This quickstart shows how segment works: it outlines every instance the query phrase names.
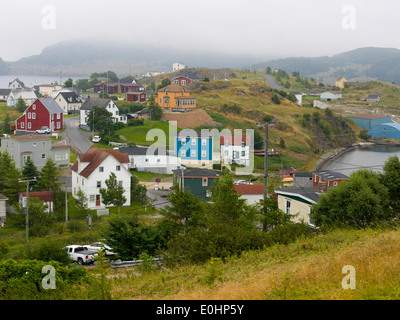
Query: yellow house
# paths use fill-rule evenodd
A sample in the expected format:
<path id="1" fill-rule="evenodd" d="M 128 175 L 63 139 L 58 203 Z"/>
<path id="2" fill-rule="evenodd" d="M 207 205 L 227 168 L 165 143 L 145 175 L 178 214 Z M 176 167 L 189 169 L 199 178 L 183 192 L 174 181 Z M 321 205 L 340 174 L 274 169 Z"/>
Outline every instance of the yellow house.
<path id="1" fill-rule="evenodd" d="M 342 77 L 340 77 L 336 79 L 335 82 L 335 86 L 340 88 L 344 88 L 344 83 L 347 82 L 346 78 Z"/>
<path id="2" fill-rule="evenodd" d="M 196 101 L 195 97 L 190 96 L 190 91 L 187 89 L 177 84 L 173 83 L 157 91 L 157 101 L 156 101 L 161 108 L 169 110 L 175 109 L 179 109 L 196 108 Z"/>

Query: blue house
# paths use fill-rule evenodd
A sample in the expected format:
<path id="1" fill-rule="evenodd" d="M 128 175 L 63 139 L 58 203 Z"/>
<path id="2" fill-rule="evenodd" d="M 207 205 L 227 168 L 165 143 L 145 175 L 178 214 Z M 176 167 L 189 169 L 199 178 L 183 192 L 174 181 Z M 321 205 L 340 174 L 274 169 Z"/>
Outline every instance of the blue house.
<path id="1" fill-rule="evenodd" d="M 348 117 L 354 120 L 357 124 L 360 127 L 364 130 L 368 130 L 379 124 L 386 123 L 390 123 L 391 121 L 391 116 L 374 114 L 358 114 L 354 115 Z"/>
<path id="2" fill-rule="evenodd" d="M 212 169 L 213 163 L 213 135 L 210 133 L 206 133 L 196 132 L 193 130 L 186 129 L 179 132 L 179 133 L 175 138 L 175 152 L 177 156 L 181 158 L 181 164 L 187 167 L 196 168 Z"/>
<path id="3" fill-rule="evenodd" d="M 373 128 L 368 131 L 368 134 L 373 138 L 380 138 L 395 139 L 400 140 L 400 124 L 396 123 L 383 123 L 373 127 Z"/>
<path id="4" fill-rule="evenodd" d="M 209 201 L 211 197 L 211 189 L 213 184 L 216 180 L 220 178 L 220 175 L 213 170 L 207 169 L 197 169 L 189 169 L 173 170 L 173 183 L 179 185 L 179 189 L 189 191 L 193 194 L 204 200 Z"/>

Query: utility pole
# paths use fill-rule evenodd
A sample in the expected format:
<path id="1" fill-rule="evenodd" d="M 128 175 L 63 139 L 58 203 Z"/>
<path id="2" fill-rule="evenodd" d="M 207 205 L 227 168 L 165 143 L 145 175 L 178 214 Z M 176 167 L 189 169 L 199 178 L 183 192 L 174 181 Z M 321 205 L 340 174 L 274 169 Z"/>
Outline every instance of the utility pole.
<path id="1" fill-rule="evenodd" d="M 265 151 L 264 158 L 264 199 L 265 201 L 267 197 L 268 187 L 268 122 L 267 122 L 264 124 L 265 128 L 265 134 L 264 147 Z"/>
<path id="2" fill-rule="evenodd" d="M 29 182 L 33 182 L 36 181 L 36 177 L 32 178 L 34 179 L 20 180 L 18 181 L 21 182 L 25 182 L 27 183 L 26 192 L 26 230 L 26 243 L 28 246 L 29 238 L 29 200 Z"/>

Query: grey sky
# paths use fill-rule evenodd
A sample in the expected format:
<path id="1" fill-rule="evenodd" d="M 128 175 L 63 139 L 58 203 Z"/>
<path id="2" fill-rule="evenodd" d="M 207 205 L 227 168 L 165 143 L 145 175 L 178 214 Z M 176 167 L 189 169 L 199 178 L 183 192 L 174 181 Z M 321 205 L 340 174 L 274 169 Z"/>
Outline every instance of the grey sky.
<path id="1" fill-rule="evenodd" d="M 1 0 L 2 17 L 0 23 L 2 42 L 0 49 L 0 57 L 7 61 L 12 61 L 41 52 L 47 46 L 63 41 L 82 39 L 114 40 L 127 43 L 131 42 L 197 50 L 226 51 L 268 58 L 294 56 L 310 56 L 331 55 L 356 48 L 370 46 L 400 48 L 400 39 L 396 33 L 400 26 L 398 15 L 400 8 L 400 1 L 396 0 L 347 0 L 245 0 L 121 0 L 52 0 Z M 55 9 L 55 28 L 46 28 L 53 17 L 49 11 L 41 12 L 49 6 Z M 353 11 L 341 11 L 350 7 Z"/>

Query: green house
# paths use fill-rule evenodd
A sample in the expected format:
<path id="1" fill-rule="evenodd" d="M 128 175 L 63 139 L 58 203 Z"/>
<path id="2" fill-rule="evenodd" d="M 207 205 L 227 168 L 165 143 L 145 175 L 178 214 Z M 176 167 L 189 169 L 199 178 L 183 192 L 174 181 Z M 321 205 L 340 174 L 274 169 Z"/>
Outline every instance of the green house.
<path id="1" fill-rule="evenodd" d="M 184 169 L 182 170 L 173 170 L 173 183 L 179 185 L 179 190 L 187 190 L 196 195 L 200 198 L 204 200 L 209 201 L 211 196 L 211 188 L 214 182 L 221 177 L 216 171 L 208 169 Z"/>

